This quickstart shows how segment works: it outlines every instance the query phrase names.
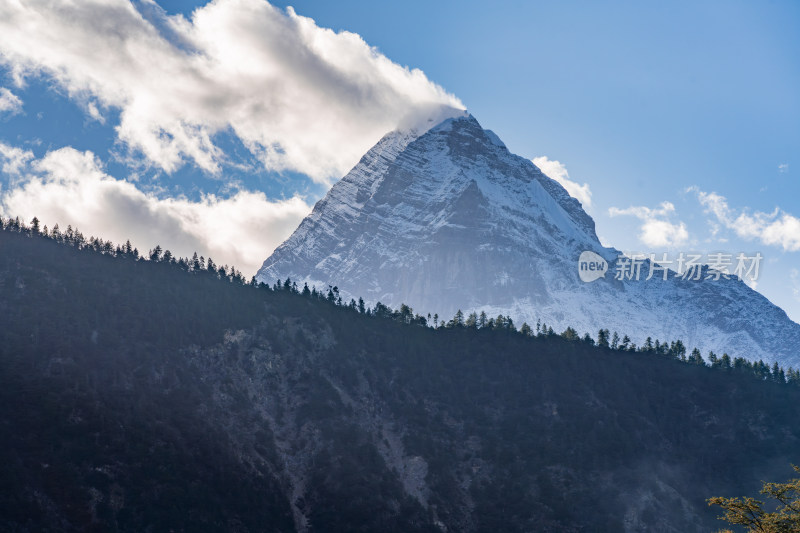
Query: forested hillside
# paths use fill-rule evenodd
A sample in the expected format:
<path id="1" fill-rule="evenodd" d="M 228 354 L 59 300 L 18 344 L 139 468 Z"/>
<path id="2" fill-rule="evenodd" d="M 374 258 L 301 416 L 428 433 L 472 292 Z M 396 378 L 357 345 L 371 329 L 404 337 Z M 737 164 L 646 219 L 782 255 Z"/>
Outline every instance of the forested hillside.
<path id="1" fill-rule="evenodd" d="M 3 531 L 705 531 L 720 527 L 706 497 L 754 493 L 763 479 L 786 478 L 800 458 L 800 389 L 761 368 L 683 363 L 673 350 L 612 350 L 606 334 L 599 347 L 576 336 L 522 334 L 513 327 L 468 327 L 457 319 L 444 328 L 423 327 L 428 317 L 338 303 L 334 290 L 317 297 L 300 289 L 251 285 L 235 272 L 193 259 L 176 261 L 155 249 L 146 262 L 132 249 L 70 236 L 47 238 L 18 226 L 0 232 L 0 525 Z"/>

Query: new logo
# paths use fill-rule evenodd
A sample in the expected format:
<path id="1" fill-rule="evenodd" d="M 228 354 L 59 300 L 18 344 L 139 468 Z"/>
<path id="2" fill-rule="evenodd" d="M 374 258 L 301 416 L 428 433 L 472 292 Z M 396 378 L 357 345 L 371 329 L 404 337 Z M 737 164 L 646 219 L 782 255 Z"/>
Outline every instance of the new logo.
<path id="1" fill-rule="evenodd" d="M 592 251 L 583 251 L 579 257 L 578 264 L 579 275 L 581 280 L 588 283 L 605 276 L 608 269 L 608 263 L 603 257 Z"/>

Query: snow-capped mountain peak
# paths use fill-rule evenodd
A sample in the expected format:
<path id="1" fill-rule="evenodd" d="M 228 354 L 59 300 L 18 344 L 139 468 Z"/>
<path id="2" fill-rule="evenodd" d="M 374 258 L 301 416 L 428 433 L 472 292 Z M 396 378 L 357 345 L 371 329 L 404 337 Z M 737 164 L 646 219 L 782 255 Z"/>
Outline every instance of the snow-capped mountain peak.
<path id="1" fill-rule="evenodd" d="M 483 129 L 472 115 L 458 111 L 429 127 L 402 129 L 387 134 L 326 195 L 292 235 L 264 263 L 256 278 L 269 283 L 288 277 L 320 287 L 337 284 L 345 297 L 360 297 L 396 307 L 405 302 L 419 312 L 451 316 L 457 309 L 509 315 L 518 323 L 542 320 L 560 332 L 568 326 L 595 334 L 600 327 L 628 334 L 639 344 L 648 336 L 664 340 L 682 339 L 687 346 L 715 351 L 795 365 L 800 361 L 800 326 L 788 319 L 784 312 L 739 281 L 697 283 L 670 276 L 667 280 L 616 280 L 612 274 L 592 283 L 581 282 L 577 268 L 578 256 L 587 249 L 601 255 L 612 267 L 620 252 L 602 246 L 596 235 L 594 221 L 560 184 L 546 176 L 529 160 L 510 153 L 495 133 Z"/>

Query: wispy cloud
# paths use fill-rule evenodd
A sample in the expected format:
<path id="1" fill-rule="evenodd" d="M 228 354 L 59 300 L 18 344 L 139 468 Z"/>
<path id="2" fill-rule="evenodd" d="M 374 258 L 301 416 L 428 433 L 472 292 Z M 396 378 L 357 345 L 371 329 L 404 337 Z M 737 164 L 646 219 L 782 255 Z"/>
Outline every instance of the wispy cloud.
<path id="1" fill-rule="evenodd" d="M 21 112 L 23 104 L 22 100 L 8 89 L 4 87 L 0 87 L 0 118 L 4 115 L 13 115 Z"/>
<path id="2" fill-rule="evenodd" d="M 787 163 L 783 163 L 778 165 L 778 169 L 779 173 L 787 173 L 789 169 L 789 165 Z"/>
<path id="3" fill-rule="evenodd" d="M 19 176 L 22 171 L 34 157 L 32 152 L 0 142 L 0 170 L 12 178 Z"/>
<path id="4" fill-rule="evenodd" d="M 22 178 L 16 186 L 0 193 L 0 212 L 26 220 L 36 216 L 46 225 L 59 223 L 63 230 L 68 224 L 79 227 L 86 235 L 94 234 L 119 243 L 128 239 L 143 252 L 158 244 L 178 255 L 189 256 L 195 251 L 206 256 L 211 256 L 217 263 L 234 265 L 248 275 L 254 274 L 265 257 L 287 237 L 312 208 L 300 197 L 271 202 L 260 192 L 239 191 L 226 198 L 206 194 L 197 201 L 181 198 L 162 198 L 141 191 L 133 184 L 107 175 L 95 155 L 68 147 L 49 152 L 42 159 L 34 159 L 30 153 L 0 144 L 0 163 L 11 165 Z"/>
<path id="5" fill-rule="evenodd" d="M 696 187 L 689 187 L 686 192 L 694 192 L 708 213 L 712 215 L 717 223 L 726 228 L 735 232 L 739 237 L 750 240 L 756 239 L 766 245 L 779 246 L 786 251 L 800 251 L 800 219 L 777 208 L 770 213 L 756 211 L 751 213 L 747 209 L 737 210 L 730 208 L 725 197 L 713 192 L 707 193 Z"/>
<path id="6" fill-rule="evenodd" d="M 611 217 L 620 216 L 633 216 L 642 221 L 639 238 L 641 242 L 650 247 L 675 247 L 686 243 L 689 238 L 688 230 L 682 221 L 674 223 L 669 220 L 676 209 L 672 203 L 666 201 L 656 208 L 650 208 L 643 206 L 634 206 L 624 209 L 613 207 L 608 210 Z"/>
<path id="7" fill-rule="evenodd" d="M 563 186 L 571 196 L 579 200 L 585 208 L 591 208 L 592 202 L 591 203 L 592 194 L 588 183 L 580 184 L 570 179 L 566 166 L 556 160 L 551 160 L 546 156 L 541 156 L 533 159 L 532 161 L 543 173 Z"/>
<path id="8" fill-rule="evenodd" d="M 233 132 L 268 170 L 298 170 L 323 183 L 346 172 L 383 134 L 401 125 L 425 124 L 425 119 L 446 106 L 463 109 L 460 101 L 429 80 L 422 71 L 396 65 L 356 34 L 319 28 L 312 19 L 297 15 L 290 7 L 285 12 L 262 0 L 217 0 L 195 10 L 191 17 L 169 16 L 152 0 L 86 0 L 79 2 L 29 1 L 0 3 L 0 59 L 21 86 L 30 74 L 43 74 L 51 78 L 94 119 L 102 121 L 111 107 L 120 110 L 116 133 L 123 143 L 169 173 L 188 161 L 209 172 L 219 172 L 227 157 L 214 141 L 218 132 Z"/>

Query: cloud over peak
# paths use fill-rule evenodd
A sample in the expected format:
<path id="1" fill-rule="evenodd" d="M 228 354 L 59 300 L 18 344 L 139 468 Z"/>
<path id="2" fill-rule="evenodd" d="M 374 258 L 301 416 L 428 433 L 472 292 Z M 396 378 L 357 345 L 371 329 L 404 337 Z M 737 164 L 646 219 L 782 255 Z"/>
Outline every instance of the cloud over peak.
<path id="1" fill-rule="evenodd" d="M 777 208 L 770 213 L 756 211 L 751 213 L 746 210 L 734 210 L 729 206 L 726 198 L 714 192 L 705 192 L 696 187 L 689 187 L 686 192 L 694 192 L 708 214 L 713 215 L 717 222 L 726 228 L 735 232 L 737 236 L 749 240 L 755 239 L 767 245 L 778 246 L 785 251 L 800 251 L 800 218 L 794 216 Z"/>
<path id="2" fill-rule="evenodd" d="M 639 238 L 645 245 L 652 247 L 673 247 L 682 245 L 688 242 L 689 234 L 685 224 L 681 221 L 674 223 L 670 221 L 670 217 L 676 211 L 672 202 L 664 201 L 656 208 L 650 208 L 643 206 L 634 206 L 623 209 L 613 207 L 609 209 L 609 216 L 634 216 L 642 222 Z"/>
<path id="3" fill-rule="evenodd" d="M 551 160 L 546 156 L 532 158 L 532 162 L 546 175 L 557 182 L 565 188 L 570 195 L 580 201 L 584 208 L 590 209 L 592 204 L 592 193 L 588 183 L 580 184 L 570 179 L 566 166 L 556 160 Z"/>
<path id="4" fill-rule="evenodd" d="M 324 183 L 343 174 L 383 135 L 414 116 L 445 106 L 463 110 L 462 102 L 429 80 L 421 70 L 404 68 L 385 57 L 356 34 L 320 28 L 312 19 L 297 15 L 290 7 L 285 12 L 262 0 L 217 0 L 195 10 L 189 20 L 181 15 L 169 16 L 152 0 L 87 0 L 80 2 L 29 1 L 0 3 L 0 59 L 20 85 L 30 75 L 44 74 L 54 81 L 95 120 L 104 120 L 104 112 L 111 108 L 120 110 L 116 133 L 120 141 L 155 165 L 170 173 L 188 161 L 211 173 L 219 172 L 227 157 L 214 140 L 222 131 L 234 134 L 269 170 L 296 170 Z"/>

